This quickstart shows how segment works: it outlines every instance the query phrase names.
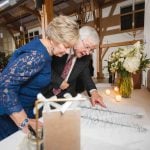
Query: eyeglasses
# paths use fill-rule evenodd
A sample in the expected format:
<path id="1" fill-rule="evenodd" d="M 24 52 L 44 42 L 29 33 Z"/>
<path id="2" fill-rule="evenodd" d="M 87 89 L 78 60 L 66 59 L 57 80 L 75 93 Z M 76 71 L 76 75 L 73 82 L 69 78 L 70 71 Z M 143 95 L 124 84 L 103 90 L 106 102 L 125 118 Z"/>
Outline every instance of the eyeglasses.
<path id="1" fill-rule="evenodd" d="M 82 43 L 84 47 L 89 53 L 93 53 L 96 48 L 93 46 L 94 48 L 91 48 L 92 46 L 89 46 L 84 43 L 84 40 L 82 40 Z"/>

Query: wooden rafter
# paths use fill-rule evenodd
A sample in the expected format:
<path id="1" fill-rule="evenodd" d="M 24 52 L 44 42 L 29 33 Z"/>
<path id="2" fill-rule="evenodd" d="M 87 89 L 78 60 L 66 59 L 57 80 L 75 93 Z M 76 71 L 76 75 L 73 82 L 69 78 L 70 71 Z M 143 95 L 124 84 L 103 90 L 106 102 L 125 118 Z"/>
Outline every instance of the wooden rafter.
<path id="1" fill-rule="evenodd" d="M 107 26 L 102 26 L 102 19 L 103 21 L 102 16 L 101 14 L 100 25 L 101 23 L 100 30 L 100 37 L 101 41 L 100 44 L 101 46 L 103 41 L 104 35 L 101 33 L 106 32 L 107 28 Z M 100 47 L 99 56 L 99 66 L 100 64 L 99 68 L 100 68 L 99 78 L 103 78 L 102 67 L 102 49 L 103 51 L 102 47 Z M 109 17 L 112 17 L 117 4 L 114 5 L 113 4 L 109 13 Z M 105 52 L 109 49 L 105 49 L 104 53 L 107 53 Z M 100 8 L 101 12 L 102 14 L 102 8 Z M 103 27 L 103 32 L 102 30 Z"/>
<path id="2" fill-rule="evenodd" d="M 100 45 L 100 48 L 108 48 L 121 46 L 132 45 L 136 43 L 138 41 L 143 42 L 143 40 L 141 39 L 139 40 L 134 40 L 130 41 L 120 42 L 108 44 L 104 44 Z"/>
<path id="3" fill-rule="evenodd" d="M 53 12 L 53 1 L 51 0 L 52 1 L 48 0 L 45 0 L 44 2 L 45 4 L 46 12 L 45 16 L 46 15 L 47 24 L 52 20 L 54 15 Z"/>
<path id="4" fill-rule="evenodd" d="M 60 0 L 58 1 L 54 1 L 54 6 L 56 6 L 62 3 L 70 1 L 68 0 Z"/>
<path id="5" fill-rule="evenodd" d="M 0 23 L 0 27 L 1 26 L 9 24 L 13 24 L 12 23 L 17 21 L 20 20 L 20 16 L 16 16 L 18 17 L 13 17 L 13 18 L 8 20 L 4 23 Z M 24 13 L 21 17 L 21 18 L 25 18 L 31 16 L 31 14 L 27 13 L 25 15 Z"/>
<path id="6" fill-rule="evenodd" d="M 127 0 L 113 0 L 108 2 L 107 2 L 102 5 L 102 8 L 104 8 L 112 5 L 115 4 L 126 1 Z"/>
<path id="7" fill-rule="evenodd" d="M 112 5 L 111 9 L 108 16 L 110 18 L 113 16 L 113 14 L 116 8 L 116 6 L 117 4 Z M 104 24 L 102 24 L 102 27 L 103 27 L 102 36 L 104 38 L 105 35 L 103 33 L 105 33 L 107 31 L 108 26 L 104 26 Z M 103 41 L 103 39 L 102 40 Z M 103 20 L 103 19 L 102 20 Z M 102 21 L 103 22 L 103 21 Z"/>
<path id="8" fill-rule="evenodd" d="M 33 10 L 24 5 L 21 5 L 20 8 L 30 13 L 40 19 L 40 17 L 41 17 L 39 12 L 37 10 Z"/>
<path id="9" fill-rule="evenodd" d="M 103 7 L 103 5 L 105 1 L 106 0 L 97 0 L 101 8 L 102 5 Z"/>
<path id="10" fill-rule="evenodd" d="M 14 26 L 7 26 L 3 26 L 4 28 L 7 27 L 5 28 L 9 29 L 10 32 L 10 30 L 13 31 L 11 30 L 18 32 L 20 32 L 21 34 L 19 27 L 18 28 Z"/>
<path id="11" fill-rule="evenodd" d="M 71 8 L 73 9 L 70 9 L 70 7 L 65 9 L 67 11 L 65 12 L 69 12 L 64 14 L 69 15 L 75 13 L 76 13 L 79 7 L 80 6 L 76 5 L 77 4 L 73 1 L 68 1 L 67 3 L 71 6 L 75 6 Z"/>
<path id="12" fill-rule="evenodd" d="M 119 34 L 124 33 L 134 32 L 140 30 L 144 30 L 144 27 L 140 27 L 140 28 L 131 29 L 125 30 L 120 30 L 120 28 L 111 30 L 104 32 L 102 32 L 102 35 L 108 36 L 109 35 Z"/>
<path id="13" fill-rule="evenodd" d="M 106 47 L 102 56 L 101 57 L 102 61 L 104 57 L 109 48 L 110 47 Z M 101 46 L 100 45 L 100 47 L 101 47 Z"/>
<path id="14" fill-rule="evenodd" d="M 11 6 L 10 6 L 0 12 L 1 15 L 5 14 L 6 12 L 11 10 L 21 5 L 26 2 L 28 1 L 26 0 L 22 0 L 18 1 L 15 5 Z"/>

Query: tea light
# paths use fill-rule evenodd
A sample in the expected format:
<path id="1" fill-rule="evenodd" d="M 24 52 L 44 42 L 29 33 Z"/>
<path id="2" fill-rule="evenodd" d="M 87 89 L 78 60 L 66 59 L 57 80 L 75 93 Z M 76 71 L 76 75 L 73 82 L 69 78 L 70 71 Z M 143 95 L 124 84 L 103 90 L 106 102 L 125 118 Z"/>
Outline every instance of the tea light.
<path id="1" fill-rule="evenodd" d="M 105 89 L 107 90 L 105 91 L 106 95 L 110 95 L 110 90 L 109 89 Z"/>
<path id="2" fill-rule="evenodd" d="M 116 92 L 120 91 L 119 90 L 119 89 L 116 85 L 114 88 L 115 93 Z"/>
<path id="3" fill-rule="evenodd" d="M 115 97 L 116 101 L 120 102 L 122 98 L 121 95 L 116 95 Z"/>

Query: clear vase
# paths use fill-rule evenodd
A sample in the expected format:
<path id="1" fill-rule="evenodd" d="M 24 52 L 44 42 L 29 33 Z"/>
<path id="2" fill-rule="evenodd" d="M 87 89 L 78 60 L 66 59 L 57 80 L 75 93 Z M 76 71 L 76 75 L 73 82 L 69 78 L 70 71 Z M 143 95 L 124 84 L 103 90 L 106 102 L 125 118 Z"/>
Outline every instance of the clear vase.
<path id="1" fill-rule="evenodd" d="M 119 93 L 120 93 L 122 97 L 126 98 L 130 98 L 131 96 L 131 95 L 133 88 L 133 81 L 131 73 L 124 71 L 126 72 L 123 72 L 119 73 L 120 77 L 118 85 L 119 89 Z"/>

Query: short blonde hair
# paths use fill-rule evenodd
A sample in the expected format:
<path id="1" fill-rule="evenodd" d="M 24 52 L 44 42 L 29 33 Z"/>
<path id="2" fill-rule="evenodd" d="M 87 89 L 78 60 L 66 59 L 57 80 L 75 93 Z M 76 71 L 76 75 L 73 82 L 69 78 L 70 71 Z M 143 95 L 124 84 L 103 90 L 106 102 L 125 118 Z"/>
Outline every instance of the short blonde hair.
<path id="1" fill-rule="evenodd" d="M 60 16 L 54 18 L 49 24 L 46 31 L 46 34 L 48 38 L 49 39 L 53 40 L 59 43 L 66 44 L 68 44 L 70 46 L 74 46 L 74 45 L 77 41 L 79 38 L 79 27 L 77 23 L 69 17 L 68 16 L 64 16 L 60 15 Z"/>
<path id="2" fill-rule="evenodd" d="M 90 26 L 85 26 L 81 27 L 79 31 L 80 35 L 80 40 L 86 40 L 87 38 L 90 39 L 91 42 L 95 45 L 99 45 L 100 39 L 98 33 L 95 28 L 94 28 Z"/>

